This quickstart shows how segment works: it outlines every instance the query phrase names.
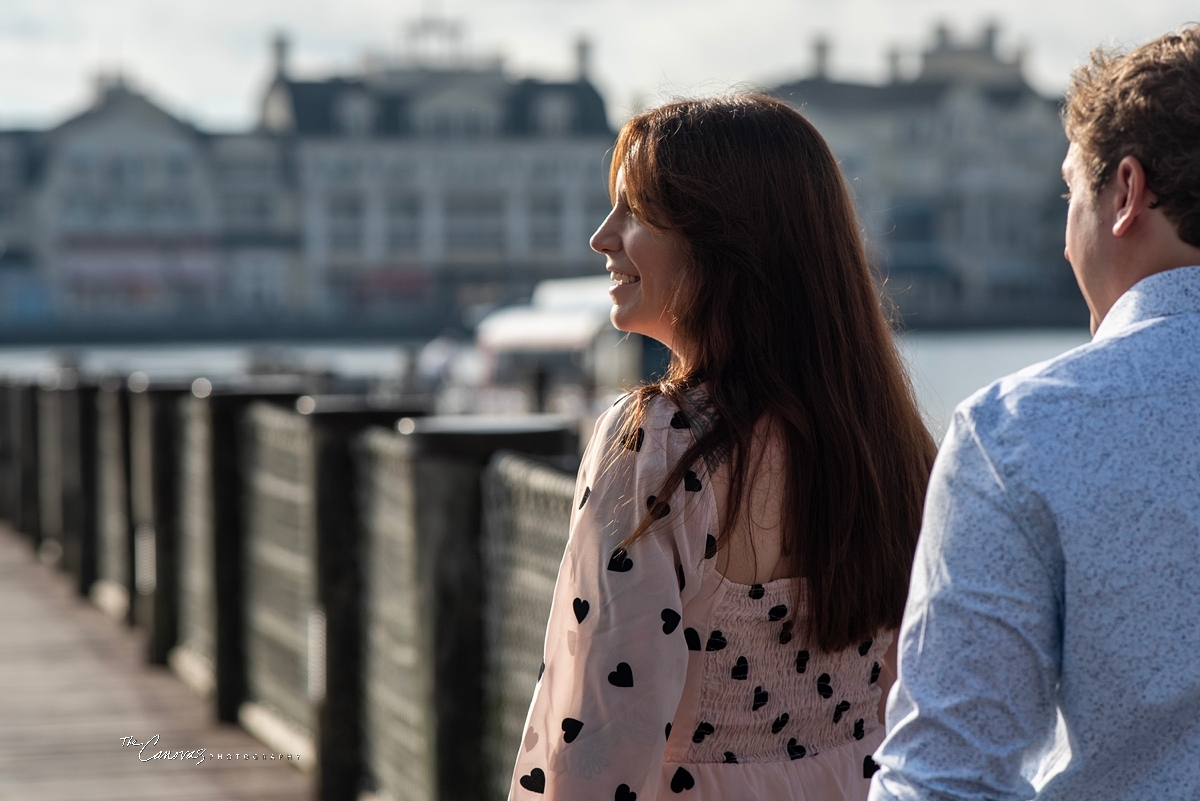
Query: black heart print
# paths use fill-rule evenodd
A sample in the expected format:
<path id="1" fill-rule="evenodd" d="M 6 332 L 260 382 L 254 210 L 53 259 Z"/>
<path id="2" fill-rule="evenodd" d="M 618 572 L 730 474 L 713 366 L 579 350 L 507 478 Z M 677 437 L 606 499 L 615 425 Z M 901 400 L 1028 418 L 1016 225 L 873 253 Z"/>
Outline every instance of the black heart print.
<path id="1" fill-rule="evenodd" d="M 672 727 L 672 723 L 668 722 L 665 727 L 665 739 L 669 739 Z"/>
<path id="2" fill-rule="evenodd" d="M 689 627 L 684 630 L 685 641 L 689 650 L 694 651 L 699 651 L 702 649 L 698 632 L 694 629 Z"/>
<path id="3" fill-rule="evenodd" d="M 795 663 L 796 671 L 797 673 L 801 674 L 805 673 L 810 657 L 809 650 L 802 650 L 798 652 Z"/>
<path id="4" fill-rule="evenodd" d="M 675 429 L 687 429 L 691 427 L 690 422 L 683 413 L 677 411 L 671 419 L 670 426 Z"/>
<path id="5" fill-rule="evenodd" d="M 677 565 L 676 569 L 679 589 L 682 593 L 686 585 L 685 575 L 683 570 L 682 565 Z"/>
<path id="6" fill-rule="evenodd" d="M 745 656 L 740 656 L 737 660 L 731 672 L 731 679 L 740 681 L 748 679 L 748 661 Z"/>
<path id="7" fill-rule="evenodd" d="M 782 645 L 788 644 L 792 638 L 792 621 L 786 621 L 782 627 L 778 642 Z"/>
<path id="8" fill-rule="evenodd" d="M 701 722 L 698 725 L 693 735 L 693 742 L 697 744 L 702 743 L 705 737 L 714 733 L 715 729 L 712 725 L 706 722 Z"/>
<path id="9" fill-rule="evenodd" d="M 608 565 L 608 570 L 621 573 L 630 571 L 633 566 L 633 561 L 628 557 L 624 548 L 617 548 L 611 555 Z"/>
<path id="10" fill-rule="evenodd" d="M 579 598 L 575 598 L 573 602 L 573 610 L 579 624 L 587 617 L 590 607 L 589 602 Z"/>
<path id="11" fill-rule="evenodd" d="M 581 721 L 568 717 L 563 720 L 561 726 L 564 733 L 564 741 L 569 744 L 574 741 L 585 724 Z"/>
<path id="12" fill-rule="evenodd" d="M 545 662 L 543 661 L 539 669 L 538 676 L 538 681 L 540 681 L 544 673 L 545 669 Z"/>
<path id="13" fill-rule="evenodd" d="M 697 475 L 694 471 L 689 470 L 685 472 L 684 479 L 684 487 L 686 492 L 698 492 L 702 490 L 703 486 Z"/>
<path id="14" fill-rule="evenodd" d="M 772 724 L 772 733 L 776 734 L 786 726 L 789 720 L 789 716 L 788 713 L 784 712 L 776 718 Z"/>
<path id="15" fill-rule="evenodd" d="M 534 768 L 526 775 L 522 776 L 519 780 L 520 785 L 527 790 L 539 794 L 543 794 L 545 789 L 545 775 L 541 768 Z"/>
<path id="16" fill-rule="evenodd" d="M 633 686 L 633 676 L 631 668 L 628 663 L 621 662 L 617 665 L 616 669 L 608 674 L 608 679 L 609 683 L 616 687 L 628 688 Z"/>
<path id="17" fill-rule="evenodd" d="M 833 693 L 830 682 L 830 678 L 829 674 L 821 674 L 817 680 L 817 691 L 821 697 L 827 699 L 831 697 Z"/>
<path id="18" fill-rule="evenodd" d="M 787 609 L 786 605 L 781 604 L 774 606 L 769 610 L 768 617 L 769 621 L 774 622 L 783 619 L 787 614 Z"/>
<path id="19" fill-rule="evenodd" d="M 669 636 L 677 627 L 681 619 L 680 615 L 672 609 L 667 608 L 662 610 L 660 616 L 663 622 L 662 631 Z"/>
<path id="20" fill-rule="evenodd" d="M 790 738 L 786 747 L 789 758 L 793 760 L 803 758 L 807 753 L 806 748 L 802 745 L 798 745 L 795 738 Z"/>
<path id="21" fill-rule="evenodd" d="M 727 646 L 727 642 L 720 630 L 713 630 L 707 642 L 705 650 L 710 652 L 722 650 Z"/>
<path id="22" fill-rule="evenodd" d="M 644 430 L 639 427 L 635 434 L 626 434 L 622 439 L 623 446 L 627 449 L 634 450 L 639 452 L 642 448 L 644 440 Z"/>
<path id="23" fill-rule="evenodd" d="M 763 598 L 765 594 L 765 587 L 761 584 L 753 584 L 748 592 L 749 598 L 757 600 Z"/>
<path id="24" fill-rule="evenodd" d="M 758 686 L 754 689 L 752 704 L 752 711 L 756 711 L 767 704 L 769 700 L 769 693 L 764 690 L 762 686 Z"/>
<path id="25" fill-rule="evenodd" d="M 659 520 L 666 516 L 670 511 L 670 506 L 665 502 L 658 502 L 656 496 L 651 495 L 647 500 L 647 507 L 652 518 Z"/>
<path id="26" fill-rule="evenodd" d="M 865 735 L 864 726 L 864 719 L 860 719 L 856 720 L 854 725 L 853 736 L 855 740 L 862 740 Z"/>
<path id="27" fill-rule="evenodd" d="M 582 509 L 584 505 L 587 501 L 590 496 L 591 492 L 590 486 L 585 488 L 585 490 L 583 494 L 578 508 Z"/>
<path id="28" fill-rule="evenodd" d="M 836 706 L 834 711 L 833 720 L 834 723 L 838 723 L 845 712 L 849 710 L 851 706 L 850 702 L 846 700 L 841 700 Z"/>
<path id="29" fill-rule="evenodd" d="M 729 764 L 737 764 L 737 759 L 735 754 L 730 751 L 726 751 L 723 755 L 723 762 Z"/>
<path id="30" fill-rule="evenodd" d="M 876 683 L 880 675 L 881 669 L 880 663 L 876 662 L 872 665 L 871 675 L 870 673 L 869 683 L 872 684 Z"/>
<path id="31" fill-rule="evenodd" d="M 863 779 L 871 779 L 875 773 L 881 768 L 873 759 L 869 754 L 864 758 L 863 767 Z"/>
<path id="32" fill-rule="evenodd" d="M 861 656 L 865 656 L 873 645 L 873 640 L 867 640 L 859 646 L 858 652 Z"/>
<path id="33" fill-rule="evenodd" d="M 614 801 L 636 801 L 637 797 L 637 794 L 631 790 L 627 784 L 621 784 L 617 787 L 614 798 Z"/>
<path id="34" fill-rule="evenodd" d="M 706 536 L 706 544 L 704 558 L 709 559 L 713 558 L 717 552 L 717 539 L 710 534 Z"/>
<path id="35" fill-rule="evenodd" d="M 674 793 L 681 793 L 686 790 L 691 790 L 696 785 L 693 777 L 684 767 L 679 767 L 673 776 L 669 786 Z"/>

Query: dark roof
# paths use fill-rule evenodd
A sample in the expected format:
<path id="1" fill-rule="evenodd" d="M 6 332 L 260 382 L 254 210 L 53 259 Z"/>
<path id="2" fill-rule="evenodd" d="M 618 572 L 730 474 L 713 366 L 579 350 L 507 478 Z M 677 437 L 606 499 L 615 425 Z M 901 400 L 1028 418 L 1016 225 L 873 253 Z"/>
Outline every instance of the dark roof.
<path id="1" fill-rule="evenodd" d="M 20 175 L 20 184 L 24 187 L 32 186 L 36 184 L 40 176 L 44 158 L 44 132 L 40 131 L 24 129 L 14 129 L 0 132 L 0 138 L 7 139 L 15 142 L 18 155 Z"/>
<path id="2" fill-rule="evenodd" d="M 377 106 L 372 131 L 376 136 L 399 137 L 412 135 L 415 129 L 409 112 L 420 89 L 406 91 L 386 88 L 360 79 L 333 78 L 321 81 L 299 81 L 287 79 L 277 79 L 272 91 L 281 86 L 285 88 L 290 99 L 296 134 L 326 136 L 340 133 L 336 112 L 339 98 L 349 92 L 361 92 L 370 95 Z M 571 98 L 573 106 L 571 133 L 577 135 L 614 135 L 608 123 L 604 99 L 589 81 L 556 83 L 525 79 L 507 85 L 504 100 L 505 107 L 503 134 L 516 137 L 537 135 L 535 112 L 536 99 L 545 93 L 565 94 Z"/>
<path id="3" fill-rule="evenodd" d="M 578 135 L 596 135 L 613 134 L 608 124 L 604 101 L 591 82 L 551 83 L 526 78 L 514 86 L 508 97 L 508 119 L 506 123 L 506 133 L 517 136 L 534 136 L 538 134 L 534 106 L 538 96 L 550 92 L 567 95 L 571 98 L 573 106 L 571 133 Z"/>
<path id="4" fill-rule="evenodd" d="M 898 82 L 880 85 L 841 82 L 820 78 L 808 78 L 776 86 L 768 92 L 798 107 L 808 106 L 824 110 L 849 111 L 869 111 L 930 108 L 936 106 L 953 86 L 952 82 L 925 80 Z M 1044 99 L 1023 82 L 1015 85 L 982 87 L 983 96 L 990 103 L 1005 110 L 1028 98 Z M 1055 105 L 1056 100 L 1044 101 Z"/>
<path id="5" fill-rule="evenodd" d="M 938 82 L 907 82 L 877 85 L 839 82 L 821 78 L 806 78 L 770 89 L 770 93 L 796 106 L 811 106 L 823 109 L 846 111 L 872 111 L 888 109 L 926 107 L 936 106 L 949 88 L 949 84 Z"/>

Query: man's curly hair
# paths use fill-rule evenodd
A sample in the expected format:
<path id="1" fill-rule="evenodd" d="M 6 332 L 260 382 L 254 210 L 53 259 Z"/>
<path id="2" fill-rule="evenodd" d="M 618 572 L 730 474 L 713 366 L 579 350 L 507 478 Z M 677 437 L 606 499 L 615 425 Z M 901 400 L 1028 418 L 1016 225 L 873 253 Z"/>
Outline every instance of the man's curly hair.
<path id="1" fill-rule="evenodd" d="M 1127 155 L 1137 158 L 1146 173 L 1148 186 L 1165 215 L 1176 224 L 1180 238 L 1189 245 L 1200 246 L 1200 25 L 1190 25 L 1177 32 L 1167 34 L 1126 53 L 1102 48 L 1092 51 L 1089 63 L 1074 71 L 1063 112 L 1066 135 L 1077 148 L 1090 192 L 1096 196 L 1107 183 L 1119 162 Z"/>

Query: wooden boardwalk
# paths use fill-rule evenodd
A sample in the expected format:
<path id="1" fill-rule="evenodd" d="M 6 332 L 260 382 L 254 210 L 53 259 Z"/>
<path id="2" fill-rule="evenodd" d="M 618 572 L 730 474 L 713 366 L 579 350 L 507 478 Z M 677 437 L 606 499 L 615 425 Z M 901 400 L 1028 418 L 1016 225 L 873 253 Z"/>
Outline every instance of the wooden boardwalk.
<path id="1" fill-rule="evenodd" d="M 117 623 L 72 592 L 64 575 L 34 562 L 28 545 L 6 526 L 0 529 L 0 801 L 305 801 L 313 796 L 313 777 L 286 763 L 216 759 L 215 754 L 263 754 L 267 748 L 236 726 L 214 723 L 210 709 L 167 670 L 144 664 L 142 634 Z M 139 761 L 139 747 L 122 747 L 121 738 L 131 737 L 142 743 L 157 735 L 160 742 L 141 751 L 143 760 L 159 750 L 184 751 L 206 748 L 204 761 Z"/>

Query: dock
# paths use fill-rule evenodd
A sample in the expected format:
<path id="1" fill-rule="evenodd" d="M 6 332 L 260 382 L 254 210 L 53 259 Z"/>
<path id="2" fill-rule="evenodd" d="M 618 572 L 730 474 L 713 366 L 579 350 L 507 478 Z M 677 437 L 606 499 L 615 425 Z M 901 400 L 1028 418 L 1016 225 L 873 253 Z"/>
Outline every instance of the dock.
<path id="1" fill-rule="evenodd" d="M 267 753 L 269 749 L 237 726 L 214 723 L 211 705 L 195 695 L 167 668 L 146 665 L 144 633 L 113 620 L 75 592 L 67 575 L 37 562 L 27 542 L 4 523 L 0 526 L 0 801 L 295 801 L 314 797 L 312 774 Z M 161 751 L 186 758 L 152 758 Z"/>

